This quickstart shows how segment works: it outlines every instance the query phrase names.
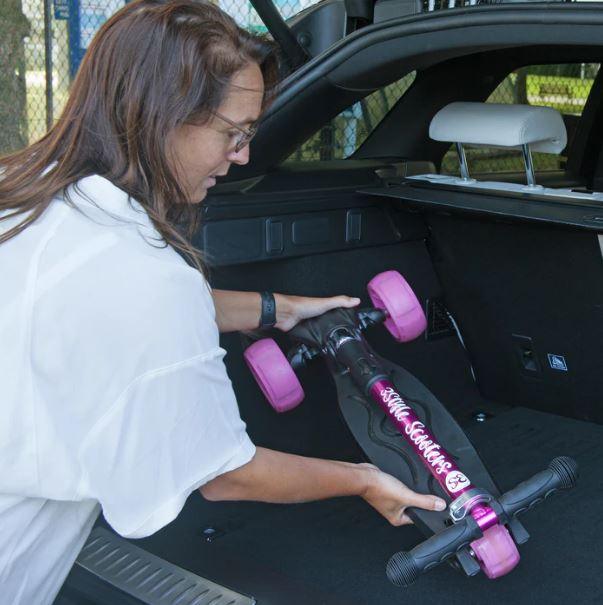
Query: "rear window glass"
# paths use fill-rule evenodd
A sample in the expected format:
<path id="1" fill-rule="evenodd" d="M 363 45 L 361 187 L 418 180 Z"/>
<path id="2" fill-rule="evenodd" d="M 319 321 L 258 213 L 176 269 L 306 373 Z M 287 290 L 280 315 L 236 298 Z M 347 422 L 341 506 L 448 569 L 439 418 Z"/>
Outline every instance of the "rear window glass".
<path id="1" fill-rule="evenodd" d="M 521 68 L 507 75 L 486 101 L 492 103 L 523 104 L 553 107 L 563 114 L 570 139 L 582 113 L 600 65 L 591 63 L 575 64 L 538 65 Z M 525 170 L 521 153 L 517 150 L 475 148 L 465 147 L 470 174 L 510 172 L 521 172 Z M 547 154 L 534 152 L 532 155 L 535 171 L 564 170 L 567 157 L 563 155 Z M 441 170 L 444 174 L 459 175 L 459 163 L 456 149 L 452 146 L 443 158 Z"/>
<path id="2" fill-rule="evenodd" d="M 352 155 L 381 121 L 394 105 L 406 92 L 414 80 L 416 72 L 411 72 L 399 80 L 387 86 L 372 93 L 342 112 L 300 146 L 285 162 L 295 162 L 324 161 L 347 158 Z"/>

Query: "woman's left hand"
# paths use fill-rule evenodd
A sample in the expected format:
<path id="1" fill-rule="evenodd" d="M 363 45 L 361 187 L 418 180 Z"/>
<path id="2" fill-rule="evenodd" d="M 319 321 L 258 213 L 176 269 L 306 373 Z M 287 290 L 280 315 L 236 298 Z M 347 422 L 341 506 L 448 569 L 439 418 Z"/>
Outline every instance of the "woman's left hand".
<path id="1" fill-rule="evenodd" d="M 276 317 L 277 321 L 275 327 L 285 332 L 290 330 L 302 320 L 320 315 L 332 309 L 340 307 L 349 308 L 355 307 L 360 303 L 360 299 L 343 295 L 325 298 L 307 297 L 296 296 L 279 294 L 275 294 L 276 310 Z"/>

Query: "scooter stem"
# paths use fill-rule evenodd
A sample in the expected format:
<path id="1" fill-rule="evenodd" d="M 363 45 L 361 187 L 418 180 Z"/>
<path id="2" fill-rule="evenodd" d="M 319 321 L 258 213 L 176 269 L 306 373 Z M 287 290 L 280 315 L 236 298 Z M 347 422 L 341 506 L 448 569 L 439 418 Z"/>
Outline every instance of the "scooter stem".
<path id="1" fill-rule="evenodd" d="M 403 398 L 389 379 L 386 372 L 370 352 L 361 336 L 351 330 L 340 327 L 329 334 L 327 341 L 334 357 L 348 368 L 353 379 L 361 390 L 370 395 L 383 410 L 392 423 L 413 449 L 415 453 L 434 477 L 444 491 L 453 501 L 470 491 L 477 491 L 467 476 L 458 468 L 453 458 L 439 443 L 428 427 L 421 421 L 414 410 Z M 500 521 L 495 511 L 479 499 L 473 503 L 471 498 L 466 505 L 466 510 L 475 520 L 482 532 Z"/>

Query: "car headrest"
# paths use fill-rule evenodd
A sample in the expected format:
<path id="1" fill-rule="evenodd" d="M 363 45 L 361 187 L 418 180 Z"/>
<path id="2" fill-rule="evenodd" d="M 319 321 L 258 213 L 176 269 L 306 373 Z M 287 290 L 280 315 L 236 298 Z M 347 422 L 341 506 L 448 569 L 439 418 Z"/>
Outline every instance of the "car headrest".
<path id="1" fill-rule="evenodd" d="M 455 102 L 444 107 L 433 118 L 430 125 L 429 134 L 432 139 L 437 141 L 498 147 L 517 147 L 527 143 L 533 151 L 559 154 L 567 145 L 567 132 L 561 115 L 555 108 L 534 106 L 463 102 Z"/>

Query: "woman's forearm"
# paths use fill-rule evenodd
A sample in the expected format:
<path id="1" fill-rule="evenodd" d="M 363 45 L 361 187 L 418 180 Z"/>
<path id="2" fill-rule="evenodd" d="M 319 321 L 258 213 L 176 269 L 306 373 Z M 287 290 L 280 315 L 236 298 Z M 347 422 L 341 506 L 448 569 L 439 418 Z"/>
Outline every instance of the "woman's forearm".
<path id="1" fill-rule="evenodd" d="M 367 489 L 372 469 L 357 464 L 303 457 L 258 447 L 254 458 L 247 464 L 235 470 L 219 476 L 203 486 L 200 491 L 207 500 L 251 500 L 275 503 L 295 503 L 341 496 L 362 496 Z"/>
<path id="2" fill-rule="evenodd" d="M 220 332 L 244 331 L 257 329 L 259 325 L 261 312 L 261 298 L 259 292 L 236 291 L 213 289 L 212 293 L 216 312 L 216 321 Z M 290 310 L 289 298 L 281 294 L 275 294 L 277 324 L 288 316 Z"/>
<path id="3" fill-rule="evenodd" d="M 343 496 L 360 496 L 395 526 L 412 523 L 406 512 L 407 507 L 416 507 L 428 510 L 445 510 L 446 502 L 433 495 L 416 493 L 392 476 L 382 472 L 375 466 L 368 464 L 359 464 L 302 457 L 257 447 L 255 457 L 246 465 L 217 477 L 200 488 L 200 492 L 206 499 L 214 501 L 227 500 L 250 500 L 274 503 L 297 503 Z"/>

